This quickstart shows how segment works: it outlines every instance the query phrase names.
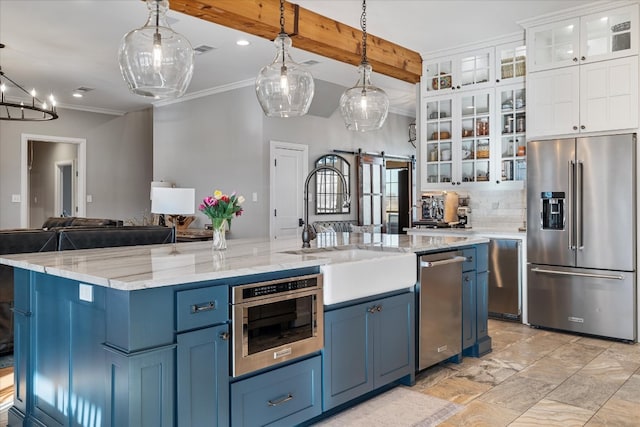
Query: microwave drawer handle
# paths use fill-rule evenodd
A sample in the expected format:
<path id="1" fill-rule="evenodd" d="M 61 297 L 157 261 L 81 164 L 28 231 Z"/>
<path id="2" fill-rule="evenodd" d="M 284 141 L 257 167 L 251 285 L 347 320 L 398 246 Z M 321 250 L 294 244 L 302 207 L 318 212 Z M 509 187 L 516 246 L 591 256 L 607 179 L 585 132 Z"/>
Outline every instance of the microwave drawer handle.
<path id="1" fill-rule="evenodd" d="M 195 304 L 191 305 L 191 313 L 196 313 L 208 311 L 216 309 L 216 305 L 214 301 L 210 301 L 210 302 L 199 304 Z"/>
<path id="2" fill-rule="evenodd" d="M 280 405 L 293 399 L 294 398 L 292 394 L 288 392 L 287 396 L 284 397 L 278 400 L 272 401 L 274 400 L 269 400 L 268 402 L 268 406 L 273 407 Z"/>
<path id="3" fill-rule="evenodd" d="M 467 261 L 467 258 L 463 256 L 457 256 L 452 258 L 438 261 L 421 261 L 420 265 L 423 267 L 427 268 L 440 266 L 450 264 L 457 263 L 461 263 Z"/>

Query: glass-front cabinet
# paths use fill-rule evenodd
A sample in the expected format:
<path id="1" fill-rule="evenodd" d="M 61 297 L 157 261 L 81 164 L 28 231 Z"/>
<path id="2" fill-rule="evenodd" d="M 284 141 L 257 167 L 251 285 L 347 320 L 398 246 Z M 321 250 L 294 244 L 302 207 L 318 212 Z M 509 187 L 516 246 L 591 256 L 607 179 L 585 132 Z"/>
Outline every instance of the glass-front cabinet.
<path id="1" fill-rule="evenodd" d="M 498 149 L 500 154 L 499 175 L 495 178 L 501 181 L 524 181 L 526 174 L 526 96 L 524 84 L 500 87 L 497 91 L 496 109 L 499 113 L 500 136 L 498 140 Z"/>
<path id="2" fill-rule="evenodd" d="M 489 48 L 448 57 L 444 58 L 436 58 L 425 61 L 423 68 L 423 91 L 432 94 L 445 93 L 454 90 L 459 90 L 472 88 L 475 89 L 491 85 L 493 84 L 493 74 L 494 48 Z"/>
<path id="3" fill-rule="evenodd" d="M 445 97 L 429 100 L 426 104 L 426 139 L 425 162 L 427 171 L 426 180 L 429 183 L 447 183 L 451 182 L 452 176 L 452 159 L 453 101 L 452 97 Z"/>
<path id="4" fill-rule="evenodd" d="M 460 93 L 450 96 L 443 96 L 425 99 L 426 140 L 423 144 L 422 166 L 426 168 L 426 174 L 423 173 L 423 187 L 428 186 L 436 187 L 440 184 L 463 185 L 469 183 L 488 181 L 491 177 L 491 157 L 492 149 L 491 138 L 494 120 L 492 116 L 494 107 L 493 90 Z"/>
<path id="5" fill-rule="evenodd" d="M 524 82 L 526 71 L 526 45 L 522 42 L 514 42 L 496 46 L 496 84 L 511 84 Z"/>
<path id="6" fill-rule="evenodd" d="M 492 124 L 491 114 L 493 101 L 491 92 L 482 91 L 462 95 L 460 104 L 461 124 L 460 138 L 461 143 L 457 152 L 460 157 L 461 173 L 456 182 L 479 182 L 490 181 L 491 134 Z"/>
<path id="7" fill-rule="evenodd" d="M 605 11 L 570 19 L 534 26 L 529 29 L 527 39 L 530 45 L 529 66 L 530 71 L 537 71 L 634 55 L 638 54 L 638 4 Z"/>

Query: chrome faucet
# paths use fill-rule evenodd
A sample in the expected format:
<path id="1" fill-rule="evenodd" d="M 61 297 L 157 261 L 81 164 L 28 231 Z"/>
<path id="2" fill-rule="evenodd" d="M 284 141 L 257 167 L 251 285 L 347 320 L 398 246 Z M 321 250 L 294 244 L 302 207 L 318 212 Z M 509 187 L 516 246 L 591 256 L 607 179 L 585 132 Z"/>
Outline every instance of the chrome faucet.
<path id="1" fill-rule="evenodd" d="M 310 241 L 316 238 L 316 233 L 312 226 L 309 224 L 308 199 L 308 189 L 310 181 L 313 175 L 322 170 L 334 171 L 342 180 L 344 191 L 344 208 L 350 205 L 348 190 L 348 185 L 344 174 L 338 169 L 332 166 L 325 165 L 321 165 L 312 170 L 308 175 L 305 181 L 304 188 L 304 224 L 302 234 L 303 248 L 310 248 Z"/>

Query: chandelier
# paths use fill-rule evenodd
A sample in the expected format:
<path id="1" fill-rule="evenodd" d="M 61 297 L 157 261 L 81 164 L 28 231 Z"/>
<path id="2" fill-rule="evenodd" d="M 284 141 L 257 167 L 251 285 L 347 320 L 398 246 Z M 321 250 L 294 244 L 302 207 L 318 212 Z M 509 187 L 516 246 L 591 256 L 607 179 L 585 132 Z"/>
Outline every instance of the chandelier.
<path id="1" fill-rule="evenodd" d="M 358 70 L 360 76 L 355 86 L 347 90 L 342 94 L 339 104 L 340 112 L 345 122 L 347 129 L 355 131 L 364 131 L 376 130 L 381 128 L 387 116 L 389 107 L 389 100 L 385 92 L 381 89 L 371 84 L 371 76 L 372 68 L 367 60 L 366 4 L 366 0 L 362 1 L 362 13 L 360 22 L 362 30 L 362 60 Z"/>
<path id="2" fill-rule="evenodd" d="M 293 42 L 285 31 L 284 10 L 284 0 L 280 0 L 280 32 L 274 41 L 277 51 L 274 61 L 261 69 L 255 83 L 256 93 L 260 104 L 266 116 L 271 117 L 293 117 L 305 115 L 308 111 L 314 94 L 314 81 L 312 75 L 301 65 L 294 62 L 289 54 Z"/>
<path id="3" fill-rule="evenodd" d="M 193 72 L 194 52 L 190 43 L 186 38 L 172 30 L 166 20 L 166 15 L 170 3 L 166 0 L 146 0 L 149 11 L 149 16 L 145 25 L 141 28 L 133 30 L 125 35 L 122 40 L 119 51 L 119 62 L 121 73 L 131 92 L 138 95 L 160 99 L 177 98 L 184 94 L 191 80 Z"/>
<path id="4" fill-rule="evenodd" d="M 5 74 L 0 67 L 0 120 L 25 121 L 45 121 L 57 119 L 58 115 L 56 111 L 56 102 L 52 94 L 49 96 L 49 105 L 36 97 L 35 89 L 29 92 Z M 5 82 L 9 83 L 18 90 L 18 95 L 15 95 L 16 99 L 20 96 L 28 95 L 30 99 L 19 101 L 10 101 L 5 97 L 5 93 L 8 93 L 10 89 Z M 4 44 L 0 44 L 0 48 L 4 48 Z"/>

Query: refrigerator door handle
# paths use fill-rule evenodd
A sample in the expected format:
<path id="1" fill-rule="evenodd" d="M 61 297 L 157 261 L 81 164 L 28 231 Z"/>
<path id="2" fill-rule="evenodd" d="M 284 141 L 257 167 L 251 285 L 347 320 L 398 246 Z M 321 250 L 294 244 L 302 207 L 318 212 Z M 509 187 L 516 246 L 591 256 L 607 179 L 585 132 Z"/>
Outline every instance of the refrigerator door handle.
<path id="1" fill-rule="evenodd" d="M 576 191 L 576 197 L 575 201 L 576 209 L 576 245 L 578 250 L 584 250 L 583 219 L 583 182 L 584 164 L 582 160 L 577 163 L 577 171 L 576 178 L 577 182 Z"/>
<path id="2" fill-rule="evenodd" d="M 598 274 L 575 272 L 571 272 L 552 270 L 537 268 L 531 268 L 531 272 L 558 275 L 576 276 L 583 277 L 603 279 L 622 280 L 625 278 L 621 275 L 612 275 Z"/>
<path id="3" fill-rule="evenodd" d="M 569 207 L 568 212 L 569 212 L 568 216 L 565 209 L 565 213 L 568 231 L 568 246 L 569 250 L 575 250 L 576 248 L 574 232 L 575 231 L 574 226 L 574 189 L 575 167 L 575 163 L 572 159 L 568 163 L 568 195 Z"/>

